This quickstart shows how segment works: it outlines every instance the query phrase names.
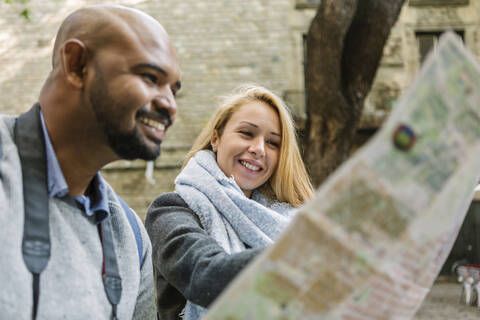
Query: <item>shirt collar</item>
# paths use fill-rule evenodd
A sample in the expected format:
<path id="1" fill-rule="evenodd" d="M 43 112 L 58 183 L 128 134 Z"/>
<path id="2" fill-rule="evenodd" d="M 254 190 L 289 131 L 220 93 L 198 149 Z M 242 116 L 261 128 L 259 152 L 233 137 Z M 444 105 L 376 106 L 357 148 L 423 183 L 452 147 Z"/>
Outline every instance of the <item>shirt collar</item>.
<path id="1" fill-rule="evenodd" d="M 75 200 L 81 205 L 82 205 L 87 216 L 91 216 L 95 214 L 97 223 L 100 222 L 108 216 L 109 212 L 109 208 L 107 195 L 106 188 L 106 183 L 98 171 L 92 180 L 87 190 L 85 195 L 75 196 Z"/>
<path id="2" fill-rule="evenodd" d="M 48 194 L 49 198 L 57 197 L 60 198 L 68 195 L 69 189 L 61 169 L 48 133 L 42 111 L 40 111 L 40 116 L 45 145 L 47 169 L 47 174 Z M 106 191 L 106 183 L 98 171 L 87 189 L 86 194 L 84 195 L 74 197 L 78 204 L 82 206 L 85 213 L 89 216 L 96 214 L 97 222 L 100 222 L 107 217 L 109 213 L 109 209 Z"/>

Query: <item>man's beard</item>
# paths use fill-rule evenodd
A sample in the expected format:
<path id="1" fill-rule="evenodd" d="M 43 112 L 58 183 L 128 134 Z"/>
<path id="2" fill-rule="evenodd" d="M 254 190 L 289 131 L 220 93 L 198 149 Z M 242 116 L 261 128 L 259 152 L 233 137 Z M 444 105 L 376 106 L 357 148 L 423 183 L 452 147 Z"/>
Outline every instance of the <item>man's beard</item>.
<path id="1" fill-rule="evenodd" d="M 138 129 L 135 127 L 131 132 L 123 133 L 118 132 L 115 128 L 99 118 L 99 120 L 104 129 L 109 145 L 115 153 L 123 159 L 127 160 L 142 159 L 148 161 L 155 160 L 160 154 L 160 144 L 153 148 L 147 146 Z"/>
<path id="2" fill-rule="evenodd" d="M 155 160 L 160 154 L 160 146 L 159 144 L 154 147 L 149 147 L 136 126 L 131 131 L 123 132 L 119 127 L 122 122 L 122 114 L 117 113 L 124 109 L 116 104 L 110 95 L 109 95 L 105 80 L 101 72 L 97 67 L 97 71 L 89 98 L 91 105 L 98 121 L 103 130 L 111 149 L 121 158 L 127 160 L 142 159 L 148 161 Z M 108 111 L 110 108 L 111 112 Z"/>

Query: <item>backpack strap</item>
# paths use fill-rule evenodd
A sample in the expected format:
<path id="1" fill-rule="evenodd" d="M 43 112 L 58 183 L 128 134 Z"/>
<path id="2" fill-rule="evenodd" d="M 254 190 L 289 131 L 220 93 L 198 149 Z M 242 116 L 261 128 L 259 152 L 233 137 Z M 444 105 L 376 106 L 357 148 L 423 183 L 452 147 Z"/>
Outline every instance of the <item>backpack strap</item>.
<path id="1" fill-rule="evenodd" d="M 141 268 L 142 264 L 143 250 L 143 245 L 141 232 L 136 218 L 136 214 L 121 197 L 117 195 L 117 196 L 124 211 L 129 222 L 135 237 L 138 252 L 139 260 L 139 267 Z"/>
<path id="2" fill-rule="evenodd" d="M 111 217 L 104 219 L 101 223 L 101 229 L 100 227 L 102 241 L 102 245 L 104 260 L 105 273 L 103 276 L 104 288 L 109 301 L 112 306 L 113 320 L 118 320 L 117 313 L 117 306 L 120 302 L 122 290 L 122 281 L 119 272 L 117 257 L 115 250 L 115 246 L 113 238 L 113 232 L 112 228 Z"/>

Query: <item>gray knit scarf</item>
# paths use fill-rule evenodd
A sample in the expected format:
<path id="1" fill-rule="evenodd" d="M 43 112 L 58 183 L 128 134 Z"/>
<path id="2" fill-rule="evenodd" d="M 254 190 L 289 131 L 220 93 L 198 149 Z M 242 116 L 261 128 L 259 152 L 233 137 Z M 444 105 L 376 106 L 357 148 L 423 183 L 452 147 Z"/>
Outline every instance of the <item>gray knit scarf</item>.
<path id="1" fill-rule="evenodd" d="M 175 190 L 199 218 L 203 227 L 210 236 L 214 238 L 225 251 L 230 254 L 245 250 L 245 244 L 253 248 L 265 247 L 273 242 L 285 228 L 290 221 L 294 214 L 294 208 L 287 203 L 282 203 L 269 200 L 258 191 L 253 191 L 251 199 L 247 198 L 233 178 L 228 178 L 218 166 L 215 155 L 212 151 L 202 150 L 195 154 L 175 180 Z M 205 313 L 205 309 L 188 301 L 186 305 L 183 320 L 197 320 Z"/>

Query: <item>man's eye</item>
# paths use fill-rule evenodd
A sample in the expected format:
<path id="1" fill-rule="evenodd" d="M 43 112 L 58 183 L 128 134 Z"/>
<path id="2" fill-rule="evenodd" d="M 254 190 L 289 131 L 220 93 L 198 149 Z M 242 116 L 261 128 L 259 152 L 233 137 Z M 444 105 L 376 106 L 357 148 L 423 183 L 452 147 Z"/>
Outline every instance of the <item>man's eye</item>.
<path id="1" fill-rule="evenodd" d="M 158 79 L 155 75 L 147 73 L 144 73 L 140 75 L 149 82 L 153 84 L 156 84 Z"/>

